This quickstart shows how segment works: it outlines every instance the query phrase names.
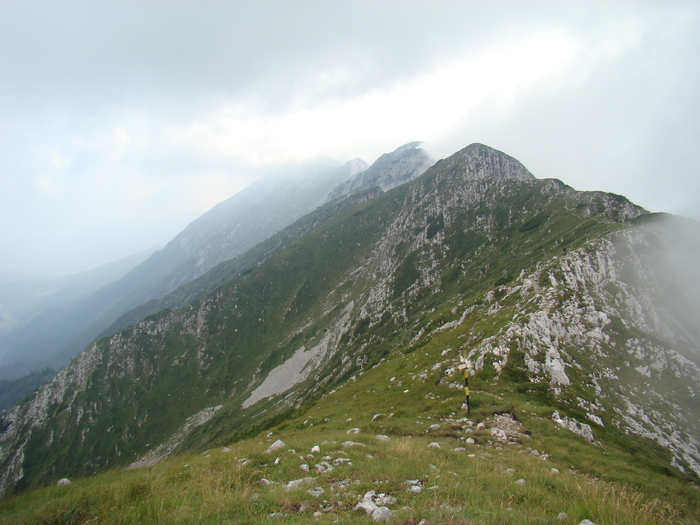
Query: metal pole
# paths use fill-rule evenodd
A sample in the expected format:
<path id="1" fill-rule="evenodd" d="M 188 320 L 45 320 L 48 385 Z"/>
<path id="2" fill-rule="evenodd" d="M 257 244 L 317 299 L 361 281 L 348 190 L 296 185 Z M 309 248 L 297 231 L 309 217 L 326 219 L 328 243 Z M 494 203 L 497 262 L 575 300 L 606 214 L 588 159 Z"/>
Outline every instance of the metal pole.
<path id="1" fill-rule="evenodd" d="M 466 405 L 467 409 L 467 413 L 470 414 L 470 402 L 469 381 L 469 372 L 468 368 L 465 368 L 464 371 L 465 387 Z"/>

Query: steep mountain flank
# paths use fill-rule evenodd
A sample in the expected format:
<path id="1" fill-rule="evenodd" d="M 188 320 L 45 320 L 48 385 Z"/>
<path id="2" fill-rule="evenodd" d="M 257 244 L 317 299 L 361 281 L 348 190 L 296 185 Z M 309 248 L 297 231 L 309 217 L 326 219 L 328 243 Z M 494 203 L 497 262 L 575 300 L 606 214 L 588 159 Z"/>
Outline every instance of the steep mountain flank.
<path id="1" fill-rule="evenodd" d="M 367 164 L 358 158 L 340 166 L 330 161 L 320 161 L 297 168 L 296 172 L 275 175 L 259 180 L 198 218 L 163 248 L 116 281 L 71 304 L 46 311 L 4 340 L 4 362 L 23 363 L 24 370 L 44 364 L 60 367 L 103 332 L 122 314 L 152 299 L 157 299 L 202 275 L 221 262 L 237 256 L 325 202 L 329 192 L 339 184 L 366 168 Z"/>
<path id="2" fill-rule="evenodd" d="M 164 310 L 89 347 L 53 380 L 12 411 L 2 414 L 0 437 L 3 493 L 70 475 L 88 474 L 112 465 L 151 464 L 176 451 L 210 448 L 250 434 L 282 420 L 389 357 L 398 359 L 431 347 L 437 383 L 460 387 L 459 352 L 472 360 L 477 377 L 531 397 L 551 409 L 552 418 L 567 428 L 591 433 L 594 440 L 624 440 L 628 432 L 657 441 L 669 452 L 668 461 L 692 474 L 698 456 L 694 418 L 697 383 L 697 317 L 661 302 L 649 310 L 644 306 L 666 285 L 655 278 L 678 283 L 676 276 L 643 266 L 663 245 L 665 225 L 619 195 L 576 191 L 557 180 L 536 180 L 518 160 L 476 143 L 435 164 L 418 178 L 384 193 L 377 186 L 345 200 L 332 201 L 241 257 L 216 268 L 184 296 L 196 298 L 180 308 Z M 657 373 L 685 379 L 644 399 L 642 393 Z M 659 398 L 673 388 L 675 415 L 663 413 L 671 407 Z M 688 290 L 678 285 L 678 293 L 685 298 Z"/>
<path id="3" fill-rule="evenodd" d="M 154 300 L 143 304 L 127 312 L 113 323 L 102 335 L 109 335 L 165 308 L 177 308 L 231 279 L 239 272 L 262 262 L 314 227 L 328 218 L 328 213 L 339 208 L 335 207 L 318 213 L 312 213 L 284 232 L 273 236 L 240 259 L 223 264 L 212 273 L 187 286 L 183 286 L 159 300 Z M 342 207 L 355 206 L 380 192 L 396 186 L 413 179 L 423 173 L 434 162 L 423 149 L 418 148 L 419 142 L 412 142 L 381 156 L 369 167 L 360 159 L 354 159 L 345 164 L 345 171 L 358 174 L 339 185 L 328 194 L 327 200 L 342 198 L 346 199 L 351 195 L 356 195 Z"/>

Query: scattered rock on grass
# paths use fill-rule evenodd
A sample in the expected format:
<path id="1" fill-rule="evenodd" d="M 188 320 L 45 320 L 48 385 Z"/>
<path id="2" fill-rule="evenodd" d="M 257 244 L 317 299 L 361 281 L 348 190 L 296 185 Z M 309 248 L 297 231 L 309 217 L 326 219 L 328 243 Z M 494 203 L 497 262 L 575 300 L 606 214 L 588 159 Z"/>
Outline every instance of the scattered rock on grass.
<path id="1" fill-rule="evenodd" d="M 522 425 L 511 413 L 505 413 L 492 416 L 486 421 L 491 427 L 490 432 L 496 441 L 503 443 L 513 443 L 526 436 L 522 432 Z"/>
<path id="2" fill-rule="evenodd" d="M 314 466 L 319 474 L 330 472 L 335 468 L 327 462 L 325 461 L 324 461 Z"/>
<path id="3" fill-rule="evenodd" d="M 72 482 L 67 478 L 63 478 L 57 481 L 57 485 L 62 486 L 67 486 L 72 484 Z"/>
<path id="4" fill-rule="evenodd" d="M 271 453 L 275 451 L 283 448 L 287 446 L 283 441 L 278 439 L 267 449 L 265 453 Z"/>
<path id="5" fill-rule="evenodd" d="M 375 501 L 375 505 L 376 504 L 379 506 L 389 506 L 393 505 L 398 501 L 395 497 L 381 493 L 376 497 Z"/>
<path id="6" fill-rule="evenodd" d="M 354 508 L 354 510 L 364 510 L 369 516 L 379 507 L 369 499 L 363 499 L 358 502 Z"/>
<path id="7" fill-rule="evenodd" d="M 374 521 L 384 521 L 389 519 L 393 516 L 393 512 L 385 505 L 391 505 L 396 503 L 396 498 L 382 494 L 378 494 L 373 490 L 367 492 L 354 508 L 354 510 L 363 510 L 372 517 Z"/>
<path id="8" fill-rule="evenodd" d="M 491 428 L 490 431 L 491 434 L 497 442 L 506 442 L 508 441 L 508 437 L 506 434 L 502 429 L 498 428 Z"/>
<path id="9" fill-rule="evenodd" d="M 286 488 L 288 491 L 291 490 L 298 488 L 305 484 L 309 484 L 315 482 L 316 478 L 311 477 L 307 477 L 301 479 L 293 480 L 287 483 Z"/>
<path id="10" fill-rule="evenodd" d="M 404 484 L 408 486 L 407 488 L 408 492 L 415 493 L 413 494 L 418 494 L 422 492 L 422 485 L 421 481 L 416 479 L 417 480 L 407 480 Z"/>
<path id="11" fill-rule="evenodd" d="M 324 491 L 322 487 L 319 486 L 313 489 L 309 489 L 307 492 L 312 496 L 316 498 L 317 498 L 324 494 Z"/>
<path id="12" fill-rule="evenodd" d="M 372 514 L 373 520 L 377 522 L 389 520 L 393 516 L 393 512 L 388 508 L 384 506 L 377 508 Z"/>

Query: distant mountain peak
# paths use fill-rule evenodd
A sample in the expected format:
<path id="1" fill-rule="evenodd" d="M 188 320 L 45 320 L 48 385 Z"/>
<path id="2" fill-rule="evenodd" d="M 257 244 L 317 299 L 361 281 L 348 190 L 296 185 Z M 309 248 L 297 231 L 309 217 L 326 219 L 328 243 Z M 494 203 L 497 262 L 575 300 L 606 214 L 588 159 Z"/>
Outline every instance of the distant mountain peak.
<path id="1" fill-rule="evenodd" d="M 405 144 L 390 153 L 383 154 L 370 166 L 354 177 L 335 188 L 329 196 L 331 200 L 346 196 L 373 186 L 378 186 L 384 191 L 409 181 L 423 174 L 435 161 L 422 149 L 417 147 L 421 144 L 420 140 Z"/>
<path id="2" fill-rule="evenodd" d="M 414 141 L 406 144 L 395 149 L 392 153 L 395 154 L 400 154 L 413 149 L 417 149 L 423 142 L 424 141 Z"/>
<path id="3" fill-rule="evenodd" d="M 357 157 L 348 161 L 342 165 L 341 170 L 342 175 L 349 178 L 353 177 L 369 168 L 369 164 L 362 159 Z"/>

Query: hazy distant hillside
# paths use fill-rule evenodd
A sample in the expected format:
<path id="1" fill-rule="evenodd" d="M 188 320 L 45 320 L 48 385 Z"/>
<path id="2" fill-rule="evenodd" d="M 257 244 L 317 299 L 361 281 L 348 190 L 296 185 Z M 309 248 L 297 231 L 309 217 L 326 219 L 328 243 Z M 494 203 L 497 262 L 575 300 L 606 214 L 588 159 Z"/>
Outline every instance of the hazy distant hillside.
<path id="1" fill-rule="evenodd" d="M 6 362 L 0 368 L 0 379 L 19 374 L 32 368 L 26 364 L 13 367 L 2 357 L 7 350 L 8 342 L 12 340 L 16 332 L 21 332 L 26 325 L 47 312 L 68 307 L 95 292 L 106 285 L 122 277 L 149 256 L 150 251 L 128 257 L 110 264 L 98 267 L 88 272 L 60 277 L 7 274 L 0 278 L 0 360 Z"/>
<path id="2" fill-rule="evenodd" d="M 381 156 L 369 167 L 359 159 L 354 159 L 346 164 L 344 168 L 356 174 L 336 187 L 323 200 L 343 199 L 355 194 L 355 198 L 337 206 L 320 210 L 315 214 L 311 214 L 291 225 L 288 232 L 283 232 L 262 243 L 240 258 L 221 265 L 207 274 L 199 273 L 201 277 L 189 284 L 181 286 L 161 299 L 145 303 L 123 315 L 101 335 L 107 335 L 115 332 L 165 308 L 176 308 L 198 297 L 233 278 L 240 272 L 248 269 L 250 265 L 258 264 L 283 248 L 327 218 L 333 210 L 350 207 L 366 200 L 384 189 L 391 188 L 411 180 L 422 174 L 434 162 L 423 149 L 418 148 L 419 142 L 412 142 Z M 370 191 L 367 196 L 356 197 L 366 190 Z"/>
<path id="3" fill-rule="evenodd" d="M 11 377 L 45 365 L 60 367 L 89 343 L 122 313 L 151 299 L 159 297 L 205 272 L 220 262 L 239 254 L 322 203 L 333 188 L 366 166 L 360 161 L 352 161 L 343 167 L 326 160 L 290 172 L 260 180 L 217 206 L 193 222 L 163 249 L 157 252 L 120 279 L 80 299 L 43 312 L 7 335 L 3 342 L 4 354 L 0 363 L 4 377 Z"/>
<path id="4" fill-rule="evenodd" d="M 8 410 L 37 388 L 55 377 L 57 371 L 50 368 L 45 368 L 38 371 L 31 372 L 18 378 L 10 380 L 0 380 L 0 411 Z"/>

